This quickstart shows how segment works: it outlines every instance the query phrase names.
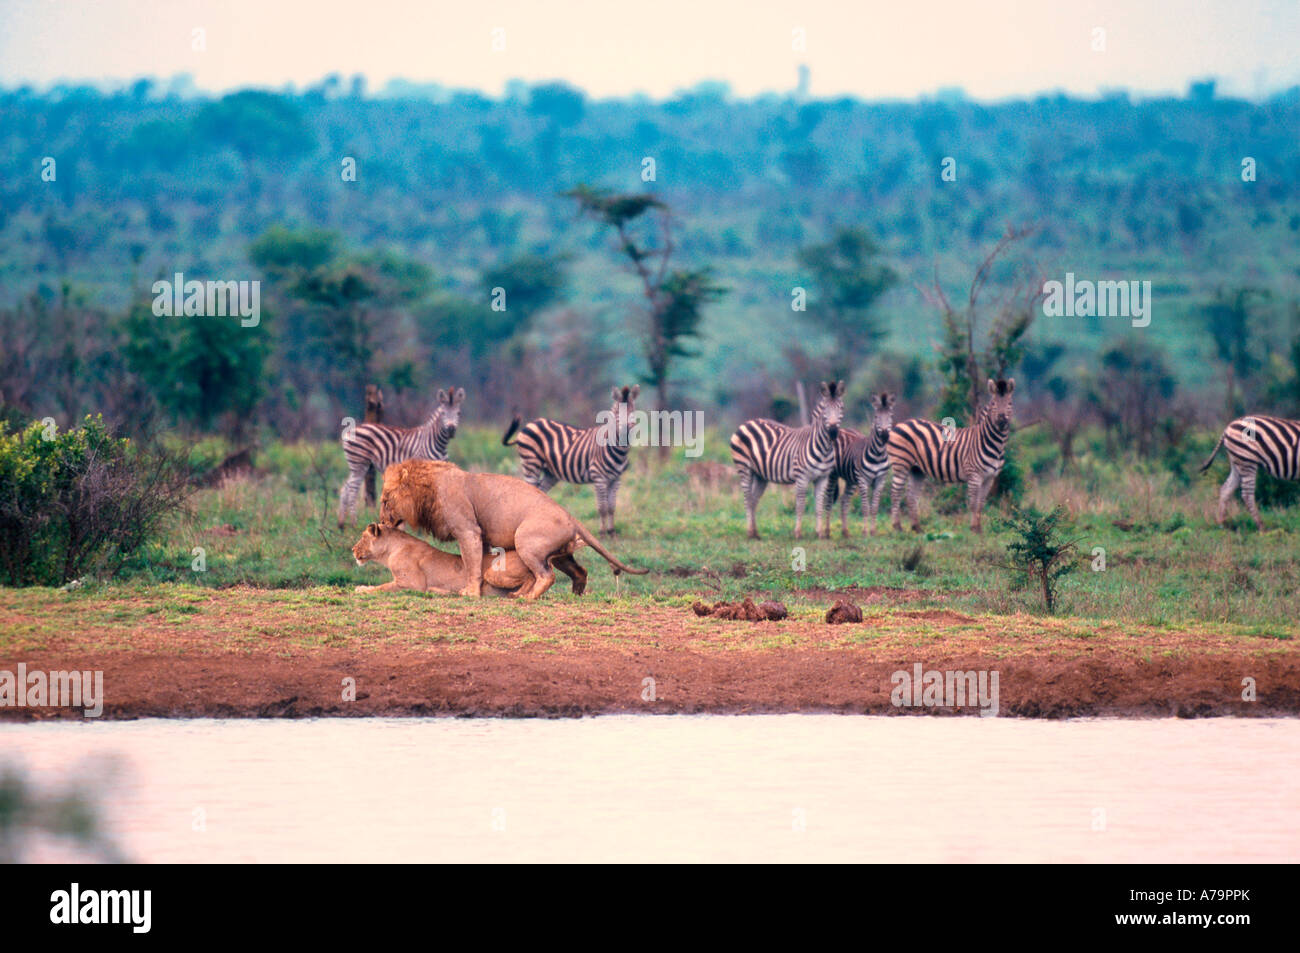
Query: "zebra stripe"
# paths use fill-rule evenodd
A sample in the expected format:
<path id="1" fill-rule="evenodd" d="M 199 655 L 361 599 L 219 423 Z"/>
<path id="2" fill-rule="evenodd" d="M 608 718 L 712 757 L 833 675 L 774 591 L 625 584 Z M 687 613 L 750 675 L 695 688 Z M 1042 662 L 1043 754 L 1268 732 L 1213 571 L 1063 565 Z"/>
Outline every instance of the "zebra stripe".
<path id="1" fill-rule="evenodd" d="M 929 477 L 944 483 L 966 482 L 968 507 L 971 515 L 971 529 L 982 532 L 981 510 L 995 478 L 1002 468 L 1013 411 L 1014 379 L 987 382 L 992 399 L 980 409 L 975 425 L 948 430 L 929 420 L 911 419 L 894 426 L 889 436 L 887 450 L 893 473 L 891 497 L 891 522 L 895 530 L 901 529 L 901 508 L 905 497 L 912 519 L 912 529 L 919 532 L 917 493 L 921 478 Z"/>
<path id="2" fill-rule="evenodd" d="M 608 428 L 603 425 L 587 428 L 579 428 L 546 418 L 538 418 L 520 427 L 520 419 L 517 415 L 503 437 L 503 444 L 511 445 L 511 437 L 518 429 L 517 446 L 523 480 L 547 493 L 558 481 L 595 485 L 601 533 L 613 532 L 616 499 L 620 481 L 629 464 L 626 426 L 634 411 L 639 385 L 612 388 L 612 413 L 619 439 L 610 441 Z"/>
<path id="3" fill-rule="evenodd" d="M 338 523 L 341 529 L 346 519 L 354 517 L 358 492 L 369 467 L 381 472 L 394 463 L 410 459 L 446 460 L 448 443 L 455 435 L 465 394 L 463 389 L 438 390 L 438 405 L 425 424 L 417 428 L 399 428 L 377 423 L 362 423 L 343 439 L 343 447 L 350 474 L 340 491 Z"/>
<path id="4" fill-rule="evenodd" d="M 836 444 L 836 460 L 828 491 L 829 502 L 833 504 L 839 493 L 839 480 L 845 480 L 844 492 L 840 500 L 842 535 L 848 537 L 848 509 L 851 498 L 855 493 L 860 494 L 864 524 L 864 535 L 876 533 L 876 518 L 890 465 L 887 452 L 888 438 L 892 427 L 894 395 L 883 392 L 872 397 L 873 420 L 869 436 L 849 428 L 841 428 Z"/>
<path id="5" fill-rule="evenodd" d="M 1230 474 L 1220 490 L 1217 523 L 1223 525 L 1230 496 L 1239 488 L 1244 502 L 1258 529 L 1263 529 L 1255 499 L 1256 474 L 1260 467 L 1276 478 L 1288 480 L 1300 479 L 1300 421 L 1263 415 L 1253 415 L 1234 420 L 1226 426 L 1210 456 L 1200 468 L 1201 472 L 1208 470 L 1221 449 L 1226 446 L 1230 465 Z"/>
<path id="6" fill-rule="evenodd" d="M 827 512 L 829 480 L 836 463 L 836 448 L 843 411 L 844 382 L 822 382 L 822 394 L 807 427 L 793 428 L 769 419 L 752 419 L 741 424 L 731 437 L 730 448 L 745 498 L 749 538 L 758 539 L 755 514 L 756 506 L 768 483 L 794 484 L 796 508 L 795 539 L 800 538 L 808 485 L 813 485 L 815 494 L 816 533 L 829 537 L 829 518 L 823 534 L 822 519 Z"/>

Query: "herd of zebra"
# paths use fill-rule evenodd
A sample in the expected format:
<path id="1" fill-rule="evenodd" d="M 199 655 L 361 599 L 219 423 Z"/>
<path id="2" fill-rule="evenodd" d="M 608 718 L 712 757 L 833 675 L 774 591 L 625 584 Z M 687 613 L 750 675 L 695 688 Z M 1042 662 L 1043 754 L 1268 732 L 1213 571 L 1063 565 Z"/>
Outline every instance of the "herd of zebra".
<path id="1" fill-rule="evenodd" d="M 901 511 L 905 502 L 914 532 L 920 529 L 916 494 L 925 477 L 944 483 L 965 483 L 971 529 L 982 532 L 981 509 L 1005 460 L 1005 450 L 1012 431 L 1014 379 L 988 380 L 988 396 L 973 423 L 965 427 L 943 426 L 918 417 L 894 424 L 895 395 L 883 392 L 871 396 L 872 419 L 866 433 L 844 426 L 844 381 L 822 381 L 820 397 L 806 426 L 792 427 L 763 417 L 742 422 L 729 441 L 744 498 L 749 538 L 757 539 L 756 506 L 769 483 L 795 486 L 795 538 L 800 539 L 808 489 L 814 490 L 816 535 L 830 537 L 830 508 L 840 496 L 842 533 L 849 536 L 848 505 L 853 494 L 860 494 L 865 533 L 875 534 L 879 502 L 887 477 L 892 474 L 891 525 L 901 530 Z M 628 442 L 608 439 L 606 427 L 579 428 L 541 417 L 524 424 L 516 414 L 501 441 L 517 447 L 523 479 L 546 493 L 559 481 L 594 485 L 602 533 L 613 533 L 617 491 L 630 459 Z M 366 422 L 344 432 L 343 444 L 349 475 L 340 492 L 338 527 L 354 516 L 361 487 L 366 482 L 368 501 L 374 502 L 373 473 L 406 459 L 444 460 L 457 428 L 465 393 L 463 387 L 437 391 L 437 407 L 421 428 L 399 428 L 382 424 L 383 393 L 373 385 L 367 388 Z M 1222 525 L 1231 496 L 1238 490 L 1257 527 L 1263 529 L 1255 499 L 1256 474 L 1261 467 L 1277 479 L 1300 480 L 1300 421 L 1254 414 L 1231 421 L 1200 470 L 1204 473 L 1226 446 L 1231 472 L 1219 491 L 1218 522 Z M 611 390 L 613 418 L 624 422 L 632 416 L 640 387 L 626 386 Z"/>

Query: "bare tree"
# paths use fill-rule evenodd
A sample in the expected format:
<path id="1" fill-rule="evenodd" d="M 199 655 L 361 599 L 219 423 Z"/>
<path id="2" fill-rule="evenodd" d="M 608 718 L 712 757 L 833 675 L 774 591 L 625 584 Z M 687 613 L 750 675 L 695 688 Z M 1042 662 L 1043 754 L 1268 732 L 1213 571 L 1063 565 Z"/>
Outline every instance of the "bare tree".
<path id="1" fill-rule="evenodd" d="M 981 335 L 981 294 L 989 281 L 995 265 L 1009 249 L 1033 233 L 1035 227 L 1008 228 L 978 267 L 970 286 L 965 310 L 958 311 L 951 304 L 936 275 L 932 286 L 918 288 L 925 300 L 939 311 L 943 322 L 943 338 L 939 345 L 939 368 L 945 379 L 939 410 L 940 415 L 964 415 L 967 421 L 973 420 L 979 411 L 983 381 L 989 377 L 1001 377 L 1018 364 L 1023 352 L 1025 336 L 1036 314 L 1044 294 L 1042 275 L 1037 270 L 1021 269 L 1013 282 L 997 297 L 987 336 Z M 983 351 L 977 347 L 983 341 Z"/>

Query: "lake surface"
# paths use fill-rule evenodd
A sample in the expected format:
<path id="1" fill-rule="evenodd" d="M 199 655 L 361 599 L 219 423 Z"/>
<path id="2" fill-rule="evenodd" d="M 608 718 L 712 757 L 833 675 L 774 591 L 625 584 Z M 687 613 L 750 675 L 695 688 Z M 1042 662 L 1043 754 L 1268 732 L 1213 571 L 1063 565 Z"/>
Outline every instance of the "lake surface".
<path id="1" fill-rule="evenodd" d="M 94 785 L 104 798 L 109 828 L 128 857 L 140 861 L 220 862 L 601 861 L 1173 861 L 1295 861 L 1300 858 L 1300 719 L 1264 719 L 1032 721 L 992 718 L 777 715 L 773 716 L 612 716 L 578 720 L 415 719 L 165 720 L 0 724 L 0 762 L 22 763 L 35 782 L 57 787 L 73 779 Z M 64 859 L 51 845 L 37 844 L 39 859 Z M 105 758 L 119 766 L 115 779 L 106 781 Z"/>

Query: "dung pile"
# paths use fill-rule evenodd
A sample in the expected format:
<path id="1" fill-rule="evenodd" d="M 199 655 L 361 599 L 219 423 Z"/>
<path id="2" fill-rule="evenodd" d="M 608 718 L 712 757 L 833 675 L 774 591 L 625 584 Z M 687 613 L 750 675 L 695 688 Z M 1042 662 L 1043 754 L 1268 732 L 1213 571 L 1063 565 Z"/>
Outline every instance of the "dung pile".
<path id="1" fill-rule="evenodd" d="M 782 603 L 769 601 L 756 604 L 748 597 L 739 603 L 718 602 L 711 606 L 706 603 L 698 601 L 693 604 L 692 609 L 697 616 L 746 621 L 775 621 L 787 618 L 789 612 Z"/>
<path id="2" fill-rule="evenodd" d="M 826 622 L 830 624 L 855 623 L 861 623 L 863 619 L 862 611 L 856 604 L 840 598 L 826 614 Z"/>

